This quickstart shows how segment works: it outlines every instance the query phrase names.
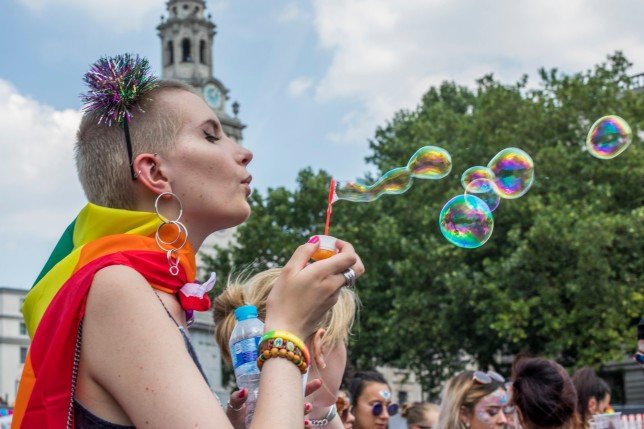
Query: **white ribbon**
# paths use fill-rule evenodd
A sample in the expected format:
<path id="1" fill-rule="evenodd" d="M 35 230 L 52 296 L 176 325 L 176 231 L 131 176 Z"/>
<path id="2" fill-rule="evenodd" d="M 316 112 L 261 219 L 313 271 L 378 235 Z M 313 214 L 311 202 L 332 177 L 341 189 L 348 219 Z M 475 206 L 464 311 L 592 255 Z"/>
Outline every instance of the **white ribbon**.
<path id="1" fill-rule="evenodd" d="M 208 280 L 202 284 L 196 283 L 187 283 L 180 289 L 181 293 L 187 297 L 194 297 L 203 298 L 206 293 L 212 290 L 216 281 L 216 273 L 213 272 Z"/>

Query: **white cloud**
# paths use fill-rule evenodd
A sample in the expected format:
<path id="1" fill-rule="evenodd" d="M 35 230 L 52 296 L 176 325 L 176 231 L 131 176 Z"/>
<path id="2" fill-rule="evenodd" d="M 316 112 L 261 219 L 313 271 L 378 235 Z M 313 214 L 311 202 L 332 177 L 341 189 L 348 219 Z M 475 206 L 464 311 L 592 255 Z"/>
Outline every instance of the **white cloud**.
<path id="1" fill-rule="evenodd" d="M 92 20 L 108 26 L 114 31 L 121 32 L 134 29 L 140 26 L 145 26 L 149 25 L 149 17 L 153 14 L 157 14 L 161 11 L 162 3 L 158 0 L 111 0 L 107 1 L 103 0 L 18 0 L 23 4 L 30 9 L 39 13 L 45 13 L 56 8 L 66 8 L 75 9 L 84 12 Z"/>
<path id="2" fill-rule="evenodd" d="M 489 73 L 506 82 L 514 82 L 524 73 L 533 74 L 540 67 L 555 67 L 568 72 L 588 69 L 616 50 L 622 50 L 636 66 L 634 73 L 644 71 L 644 33 L 632 30 L 641 26 L 640 19 L 644 14 L 644 2 L 637 0 L 620 0 L 609 8 L 598 0 L 519 2 L 512 0 L 498 0 L 494 2 L 431 0 L 407 0 L 403 2 L 392 2 L 388 0 L 314 0 L 316 27 L 320 46 L 332 53 L 331 64 L 315 89 L 317 99 L 322 102 L 357 99 L 362 105 L 343 129 L 334 131 L 330 136 L 334 141 L 348 141 L 362 143 L 398 109 L 414 107 L 428 88 L 446 79 L 473 86 L 477 78 Z"/>
<path id="3" fill-rule="evenodd" d="M 36 276 L 39 264 L 44 263 L 44 258 L 64 229 L 86 202 L 78 181 L 73 158 L 73 146 L 76 132 L 82 113 L 75 110 L 57 110 L 21 95 L 9 82 L 0 79 L 0 176 L 0 186 L 3 204 L 0 213 L 0 235 L 3 239 L 3 248 L 16 249 L 2 254 L 0 285 L 6 277 L 14 278 L 26 263 L 30 272 L 28 278 Z M 21 249 L 32 249 L 28 259 L 21 253 Z M 50 243 L 46 248 L 42 248 L 42 243 Z"/>
<path id="4" fill-rule="evenodd" d="M 288 86 L 288 90 L 287 91 L 290 96 L 295 98 L 300 96 L 304 94 L 312 85 L 312 80 L 307 77 L 298 77 L 290 82 Z"/>
<path id="5" fill-rule="evenodd" d="M 277 17 L 277 21 L 281 23 L 285 23 L 306 20 L 311 19 L 308 13 L 300 7 L 301 5 L 297 2 L 291 2 L 282 9 Z"/>

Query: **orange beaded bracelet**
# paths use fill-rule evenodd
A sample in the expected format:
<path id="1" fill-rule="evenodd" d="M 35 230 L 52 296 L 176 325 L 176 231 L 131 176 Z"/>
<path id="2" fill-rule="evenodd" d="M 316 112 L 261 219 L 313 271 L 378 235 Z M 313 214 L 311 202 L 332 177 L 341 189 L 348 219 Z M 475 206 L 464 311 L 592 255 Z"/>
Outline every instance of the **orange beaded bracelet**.
<path id="1" fill-rule="evenodd" d="M 269 331 L 261 338 L 259 349 L 259 354 L 257 360 L 257 365 L 260 370 L 267 359 L 278 357 L 285 358 L 294 363 L 303 374 L 307 372 L 310 361 L 310 356 L 308 350 L 302 341 L 297 337 L 285 331 Z"/>

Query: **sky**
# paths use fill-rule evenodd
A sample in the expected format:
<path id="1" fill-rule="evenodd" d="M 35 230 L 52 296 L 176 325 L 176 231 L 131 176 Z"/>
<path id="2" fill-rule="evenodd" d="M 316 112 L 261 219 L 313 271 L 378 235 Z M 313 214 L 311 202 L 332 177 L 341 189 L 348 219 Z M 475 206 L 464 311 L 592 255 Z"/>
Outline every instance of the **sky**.
<path id="1" fill-rule="evenodd" d="M 240 118 L 246 125 L 243 143 L 255 153 L 250 167 L 256 192 L 265 193 L 268 188 L 282 186 L 293 188 L 298 171 L 306 167 L 325 170 L 338 179 L 356 179 L 372 169 L 364 160 L 369 154 L 369 139 L 401 109 L 414 109 L 427 89 L 448 79 L 474 88 L 476 79 L 490 73 L 509 85 L 526 73 L 533 78 L 540 67 L 554 68 L 566 73 L 588 70 L 618 49 L 633 63 L 632 74 L 644 72 L 644 3 L 640 0 L 565 0 L 492 0 L 484 2 L 476 0 L 207 0 L 207 9 L 218 28 L 214 44 L 214 75 L 229 88 L 231 100 L 241 103 Z M 160 41 L 156 29 L 167 8 L 164 0 L 0 0 L 0 241 L 0 286 L 29 288 L 64 229 L 87 202 L 76 177 L 73 156 L 74 137 L 81 115 L 78 95 L 83 92 L 82 75 L 98 57 L 131 51 L 149 58 L 153 71 L 160 73 Z"/>

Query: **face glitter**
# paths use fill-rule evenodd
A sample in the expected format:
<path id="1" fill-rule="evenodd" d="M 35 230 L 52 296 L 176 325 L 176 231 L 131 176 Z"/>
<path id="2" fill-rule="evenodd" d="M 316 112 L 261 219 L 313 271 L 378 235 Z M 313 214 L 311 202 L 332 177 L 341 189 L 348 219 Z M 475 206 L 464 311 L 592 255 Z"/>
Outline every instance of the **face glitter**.
<path id="1" fill-rule="evenodd" d="M 475 408 L 475 416 L 483 423 L 491 427 L 496 421 L 499 416 L 503 411 L 504 408 L 509 402 L 507 394 L 504 389 L 500 388 L 481 399 L 477 404 Z"/>

